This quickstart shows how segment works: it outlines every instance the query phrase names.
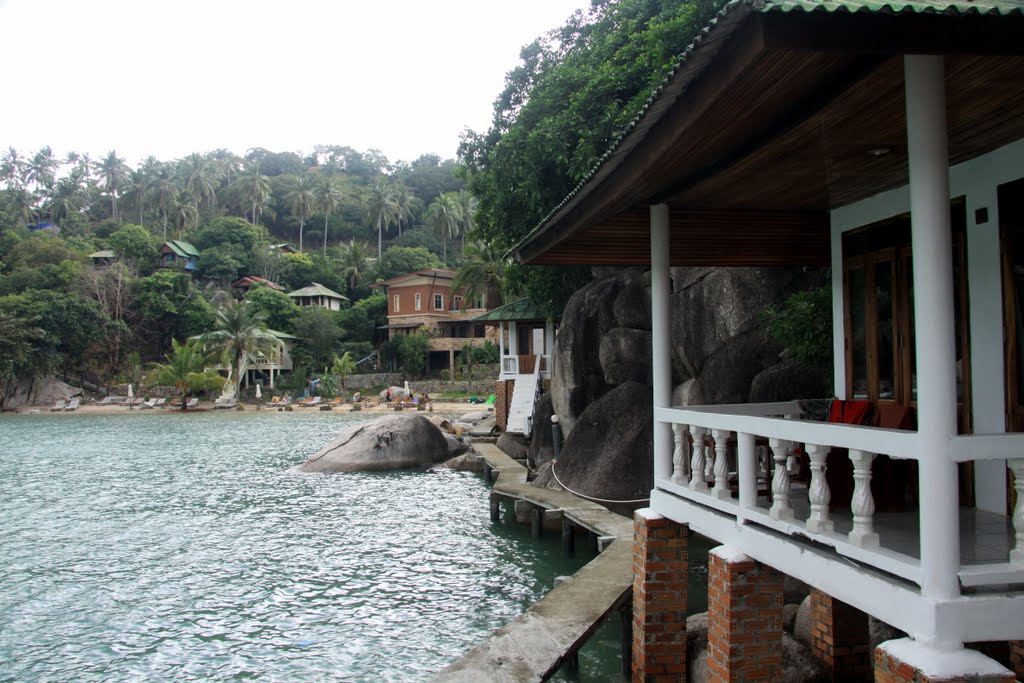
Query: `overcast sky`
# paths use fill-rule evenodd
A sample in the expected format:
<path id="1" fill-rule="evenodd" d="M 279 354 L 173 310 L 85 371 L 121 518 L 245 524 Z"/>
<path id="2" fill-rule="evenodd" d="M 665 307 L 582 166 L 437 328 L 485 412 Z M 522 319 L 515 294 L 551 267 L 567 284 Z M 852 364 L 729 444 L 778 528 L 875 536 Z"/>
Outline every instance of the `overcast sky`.
<path id="1" fill-rule="evenodd" d="M 547 30 L 558 27 L 576 9 L 590 6 L 587 0 L 91 0 L 0 0 L 0 49 L 5 54 L 0 101 L 0 151 L 12 146 L 27 154 L 48 143 L 61 158 L 71 149 L 100 156 L 113 149 L 134 164 L 150 153 L 163 161 L 224 147 L 240 154 L 255 146 L 277 151 L 310 152 L 315 144 L 347 145 L 360 150 L 379 148 L 392 161 L 414 159 L 427 152 L 454 158 L 462 129 L 486 130 L 506 72 L 518 63 L 519 49 Z"/>

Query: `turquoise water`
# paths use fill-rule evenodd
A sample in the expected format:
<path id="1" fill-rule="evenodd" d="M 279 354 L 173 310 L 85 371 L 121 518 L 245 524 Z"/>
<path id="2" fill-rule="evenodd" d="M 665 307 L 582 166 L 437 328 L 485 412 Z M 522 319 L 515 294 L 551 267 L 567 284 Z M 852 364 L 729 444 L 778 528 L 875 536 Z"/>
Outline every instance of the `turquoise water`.
<path id="1" fill-rule="evenodd" d="M 352 420 L 367 418 L 343 413 L 257 412 L 188 414 L 161 412 L 121 415 L 0 416 L 0 681 L 411 681 L 427 679 L 549 590 L 555 576 L 573 573 L 587 558 L 563 559 L 557 538 L 533 539 L 522 525 L 489 523 L 486 486 L 479 476 L 459 473 L 395 473 L 328 476 L 299 474 L 291 470 Z M 579 680 L 608 680 L 617 669 L 618 635 L 606 628 L 584 651 Z"/>

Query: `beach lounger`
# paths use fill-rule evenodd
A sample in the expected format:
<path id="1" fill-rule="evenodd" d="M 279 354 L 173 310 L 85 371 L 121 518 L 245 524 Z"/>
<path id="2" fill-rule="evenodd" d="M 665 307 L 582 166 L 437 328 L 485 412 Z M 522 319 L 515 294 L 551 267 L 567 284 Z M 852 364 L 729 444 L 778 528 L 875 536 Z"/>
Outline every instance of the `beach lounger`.
<path id="1" fill-rule="evenodd" d="M 119 405 L 128 399 L 123 396 L 109 395 L 97 403 L 100 405 Z"/>
<path id="2" fill-rule="evenodd" d="M 165 407 L 167 400 L 166 398 L 160 398 L 156 400 L 153 406 L 153 407 L 157 408 L 161 408 Z"/>
<path id="3" fill-rule="evenodd" d="M 69 400 L 64 408 L 65 411 L 72 411 L 76 410 L 80 407 L 81 399 L 77 398 Z"/>
<path id="4" fill-rule="evenodd" d="M 57 400 L 51 408 L 51 412 L 63 411 L 66 405 L 66 400 Z"/>
<path id="5" fill-rule="evenodd" d="M 220 399 L 220 398 L 215 401 L 214 408 L 217 409 L 228 409 L 236 407 L 238 404 L 238 400 L 234 397 L 224 399 Z"/>
<path id="6" fill-rule="evenodd" d="M 198 406 L 199 400 L 196 396 L 188 400 L 186 404 L 186 409 L 190 408 L 194 408 Z"/>
<path id="7" fill-rule="evenodd" d="M 150 409 L 154 408 L 158 399 L 154 398 L 146 400 L 139 406 L 143 409 Z"/>

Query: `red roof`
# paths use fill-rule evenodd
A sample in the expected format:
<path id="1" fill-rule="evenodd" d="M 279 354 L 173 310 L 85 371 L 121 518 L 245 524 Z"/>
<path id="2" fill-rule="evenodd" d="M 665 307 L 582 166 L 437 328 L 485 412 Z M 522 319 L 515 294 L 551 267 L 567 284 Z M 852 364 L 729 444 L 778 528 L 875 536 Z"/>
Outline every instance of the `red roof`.
<path id="1" fill-rule="evenodd" d="M 246 289 L 259 284 L 280 291 L 284 291 L 284 288 L 277 284 L 264 278 L 256 276 L 245 276 L 232 284 L 233 287 Z"/>

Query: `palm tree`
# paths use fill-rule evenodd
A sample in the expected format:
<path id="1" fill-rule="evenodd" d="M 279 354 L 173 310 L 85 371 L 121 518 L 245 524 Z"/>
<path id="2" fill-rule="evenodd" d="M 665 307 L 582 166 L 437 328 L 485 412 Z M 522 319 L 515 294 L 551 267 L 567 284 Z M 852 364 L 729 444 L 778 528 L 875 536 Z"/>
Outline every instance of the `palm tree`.
<path id="1" fill-rule="evenodd" d="M 203 391 L 221 389 L 226 381 L 215 372 L 205 370 L 209 358 L 203 353 L 202 346 L 198 341 L 179 343 L 172 339 L 172 352 L 165 357 L 166 362 L 162 364 L 155 364 L 148 378 L 149 385 L 174 386 L 177 390 L 181 399 L 181 409 L 185 410 L 188 396 Z"/>
<path id="2" fill-rule="evenodd" d="M 179 238 L 183 237 L 184 232 L 198 223 L 198 207 L 196 202 L 192 195 L 186 190 L 180 190 L 172 199 L 170 205 L 171 214 L 173 217 L 174 224 L 177 229 Z"/>
<path id="3" fill-rule="evenodd" d="M 500 305 L 506 277 L 507 263 L 503 256 L 502 251 L 492 244 L 472 245 L 466 247 L 464 261 L 458 270 L 452 285 L 452 291 L 463 290 L 466 301 L 472 301 L 482 296 L 486 309 Z"/>
<path id="4" fill-rule="evenodd" d="M 80 174 L 76 168 L 68 175 L 58 180 L 52 195 L 50 205 L 50 213 L 53 220 L 59 223 L 68 219 L 73 215 L 79 212 L 84 204 L 86 198 Z"/>
<path id="5" fill-rule="evenodd" d="M 59 160 L 55 158 L 50 147 L 45 145 L 29 161 L 27 169 L 27 179 L 36 185 L 37 189 L 42 188 L 50 193 L 56 181 L 55 175 L 61 164 Z"/>
<path id="6" fill-rule="evenodd" d="M 271 185 L 268 177 L 260 173 L 258 163 L 255 167 L 240 174 L 235 183 L 240 198 L 251 205 L 252 209 L 251 217 L 254 224 L 259 224 L 260 209 L 271 196 Z"/>
<path id="7" fill-rule="evenodd" d="M 14 147 L 9 147 L 7 151 L 0 160 L 0 174 L 6 182 L 8 189 L 12 189 L 21 187 L 26 183 L 25 172 L 26 162 Z"/>
<path id="8" fill-rule="evenodd" d="M 147 177 L 145 168 L 141 167 L 136 170 L 129 170 L 126 181 L 126 191 L 123 197 L 126 207 L 131 206 L 135 207 L 138 212 L 138 225 L 144 225 L 143 213 L 145 205 L 145 197 L 147 189 Z"/>
<path id="9" fill-rule="evenodd" d="M 99 169 L 104 189 L 110 193 L 111 199 L 112 216 L 115 221 L 119 221 L 117 206 L 118 194 L 126 180 L 129 169 L 122 158 L 117 157 L 116 153 L 113 149 L 100 163 Z"/>
<path id="10" fill-rule="evenodd" d="M 475 218 L 478 206 L 478 201 L 468 190 L 462 190 L 455 195 L 455 200 L 459 209 L 460 219 L 459 231 L 462 238 L 462 251 L 465 251 L 465 237 L 472 232 L 475 227 Z"/>
<path id="11" fill-rule="evenodd" d="M 205 200 L 211 208 L 214 206 L 216 197 L 216 182 L 219 177 L 218 171 L 210 159 L 197 153 L 193 153 L 182 160 L 180 170 L 183 188 L 187 190 L 196 198 L 197 204 Z"/>
<path id="12" fill-rule="evenodd" d="M 180 190 L 172 179 L 169 169 L 165 166 L 160 168 L 149 178 L 147 191 L 155 203 L 162 217 L 163 241 L 167 240 L 167 227 L 168 219 Z"/>
<path id="13" fill-rule="evenodd" d="M 252 309 L 250 303 L 246 301 L 236 302 L 232 300 L 220 308 L 215 310 L 217 330 L 199 336 L 205 348 L 219 352 L 223 359 L 224 364 L 235 370 L 235 394 L 237 395 L 239 386 L 249 361 L 262 351 L 271 349 L 278 343 L 276 337 L 266 331 L 263 314 Z"/>
<path id="14" fill-rule="evenodd" d="M 395 221 L 398 227 L 398 232 L 400 238 L 403 224 L 408 224 L 413 218 L 412 206 L 414 198 L 410 191 L 404 184 L 400 184 L 397 189 L 394 195 L 395 207 Z"/>
<path id="15" fill-rule="evenodd" d="M 299 220 L 299 251 L 303 251 L 303 232 L 305 220 L 317 210 L 317 200 L 312 181 L 307 175 L 296 176 L 292 189 L 284 196 L 289 209 Z"/>
<path id="16" fill-rule="evenodd" d="M 442 240 L 443 248 L 443 261 L 447 262 L 447 240 L 457 236 L 461 220 L 458 204 L 450 192 L 437 197 L 429 206 L 425 215 L 426 224 Z"/>
<path id="17" fill-rule="evenodd" d="M 321 176 L 314 190 L 316 201 L 320 211 L 324 213 L 323 253 L 326 258 L 328 223 L 329 217 L 340 207 L 341 203 L 344 199 L 344 195 L 335 183 L 332 178 L 325 176 Z"/>
<path id="18" fill-rule="evenodd" d="M 378 231 L 378 263 L 382 256 L 382 232 L 396 221 L 397 208 L 392 187 L 382 180 L 378 178 L 370 188 L 370 196 L 368 204 L 368 209 L 371 221 Z"/>
<path id="19" fill-rule="evenodd" d="M 342 275 L 346 280 L 350 289 L 350 293 L 354 290 L 363 279 L 370 268 L 369 260 L 366 256 L 365 251 L 366 247 L 353 241 L 352 243 L 343 249 L 341 258 L 339 260 L 342 267 Z"/>
<path id="20" fill-rule="evenodd" d="M 356 372 L 357 366 L 351 355 L 351 352 L 346 351 L 341 358 L 335 357 L 331 370 L 332 373 L 340 376 L 342 389 L 345 389 L 345 377 Z"/>

